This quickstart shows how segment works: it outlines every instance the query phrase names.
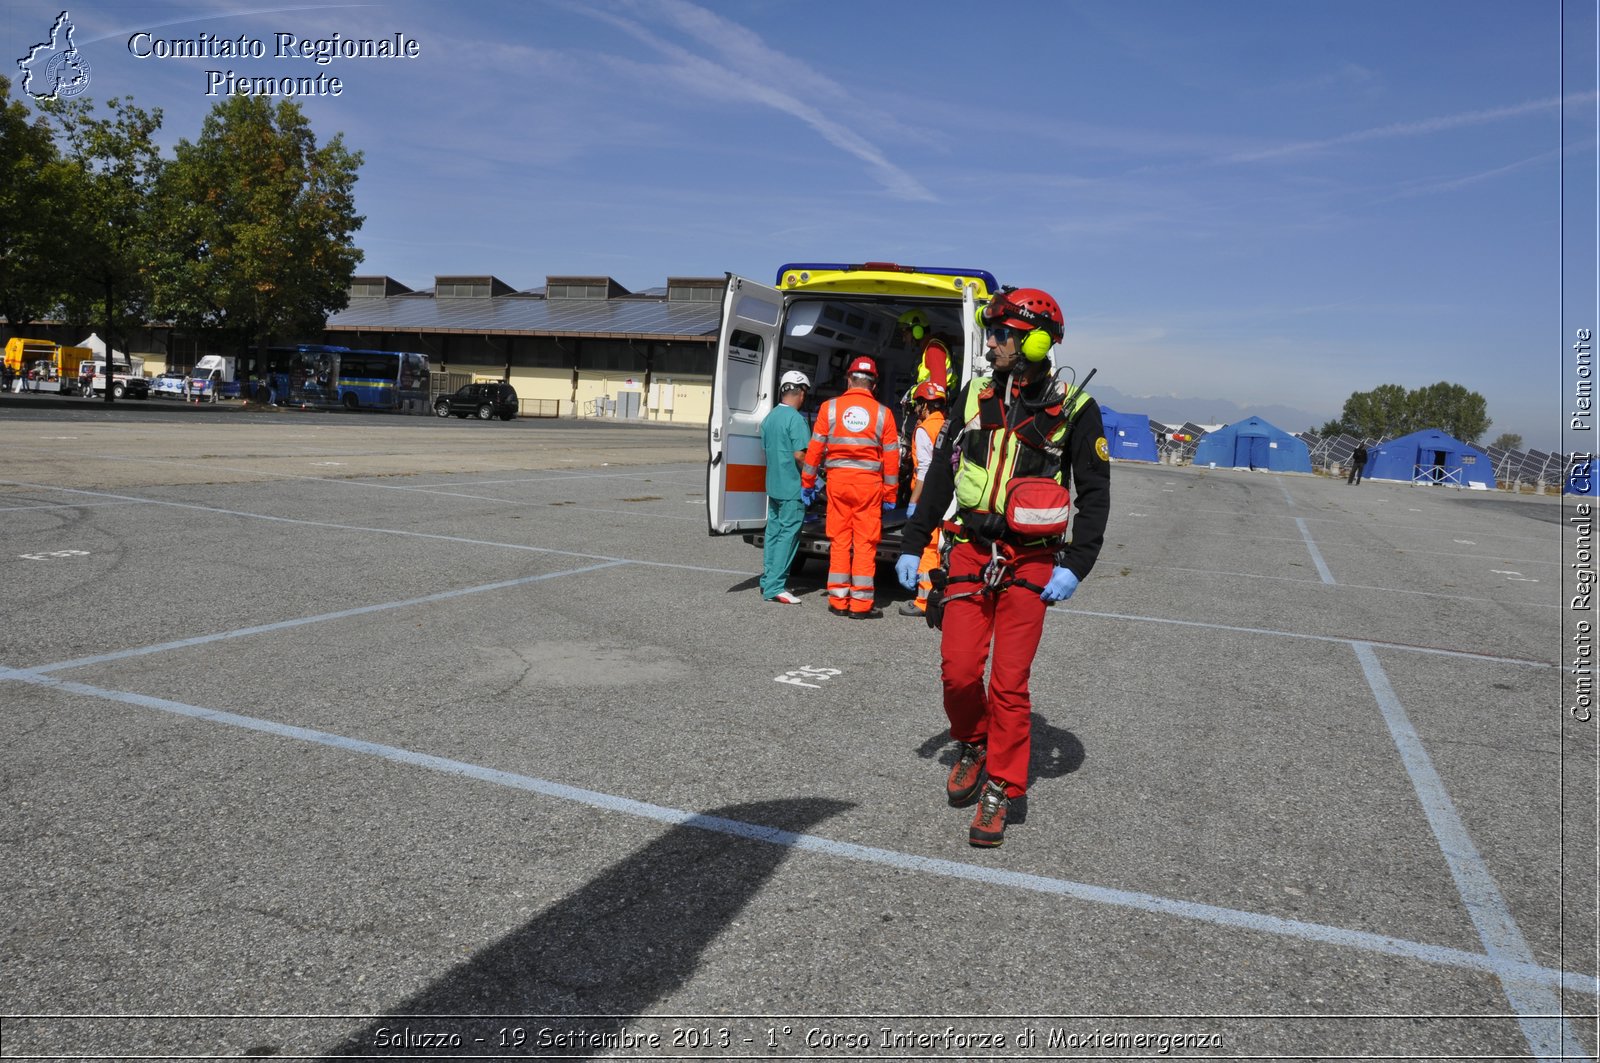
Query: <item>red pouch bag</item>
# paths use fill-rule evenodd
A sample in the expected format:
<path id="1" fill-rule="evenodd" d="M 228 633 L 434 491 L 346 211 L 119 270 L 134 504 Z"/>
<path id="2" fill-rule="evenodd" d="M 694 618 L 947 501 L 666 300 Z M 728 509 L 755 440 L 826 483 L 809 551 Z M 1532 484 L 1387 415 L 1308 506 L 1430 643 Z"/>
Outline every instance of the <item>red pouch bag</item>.
<path id="1" fill-rule="evenodd" d="M 1007 488 L 1006 521 L 1012 532 L 1025 538 L 1057 537 L 1065 534 L 1069 523 L 1070 497 L 1067 488 L 1053 479 L 1044 477 L 1021 477 L 1010 481 Z"/>

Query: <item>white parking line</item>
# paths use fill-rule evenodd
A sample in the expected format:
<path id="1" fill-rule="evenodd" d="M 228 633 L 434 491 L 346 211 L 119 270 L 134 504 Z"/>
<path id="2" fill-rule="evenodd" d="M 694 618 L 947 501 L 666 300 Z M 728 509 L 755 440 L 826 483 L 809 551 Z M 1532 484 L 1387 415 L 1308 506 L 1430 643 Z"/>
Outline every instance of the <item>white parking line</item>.
<path id="1" fill-rule="evenodd" d="M 1445 859 L 1467 913 L 1477 931 L 1511 1005 L 1517 1012 L 1526 1041 L 1540 1059 L 1588 1059 L 1586 1052 L 1573 1033 L 1563 1015 L 1559 994 L 1522 974 L 1534 957 L 1495 881 L 1475 847 L 1427 753 L 1392 688 L 1370 642 L 1354 642 L 1353 648 Z"/>
<path id="2" fill-rule="evenodd" d="M 749 571 L 723 569 L 677 563 L 642 560 L 504 542 L 405 530 L 285 517 L 161 499 L 147 499 L 98 491 L 5 480 L 0 480 L 0 484 L 5 484 L 43 490 L 146 503 L 153 505 L 280 523 L 448 542 L 594 560 L 624 562 L 664 568 L 732 575 L 753 575 Z"/>
<path id="3" fill-rule="evenodd" d="M 43 675 L 36 670 L 0 668 L 0 681 L 15 681 L 319 745 L 637 817 L 860 862 L 1097 903 L 1220 926 L 1327 944 L 1509 978 L 1525 985 L 1600 995 L 1600 981 L 1586 974 L 1547 968 L 1537 964 L 1383 935 L 1131 891 L 900 852 L 668 807 L 379 743 L 130 692 L 111 690 Z"/>
<path id="4" fill-rule="evenodd" d="M 1386 594 L 1402 594 L 1507 606 L 1547 609 L 1562 609 L 1561 604 L 1538 602 L 1506 602 L 1495 599 L 1368 585 L 1340 583 L 1332 585 L 1343 591 L 1374 591 Z M 1270 580 L 1317 586 L 1325 585 L 1319 580 L 1222 570 L 1212 570 L 1180 566 L 1164 565 L 1160 569 L 1165 572 L 1180 572 L 1236 578 Z"/>
<path id="5" fill-rule="evenodd" d="M 1315 542 L 1312 538 L 1304 520 L 1297 517 L 1295 520 L 1317 570 L 1324 584 L 1334 585 L 1335 582 Z"/>

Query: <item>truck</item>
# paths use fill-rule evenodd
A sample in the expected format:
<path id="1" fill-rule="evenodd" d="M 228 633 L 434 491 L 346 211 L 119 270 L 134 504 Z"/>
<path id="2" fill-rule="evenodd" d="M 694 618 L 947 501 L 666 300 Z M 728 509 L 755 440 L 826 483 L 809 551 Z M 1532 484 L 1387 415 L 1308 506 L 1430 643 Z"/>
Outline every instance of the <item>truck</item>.
<path id="1" fill-rule="evenodd" d="M 236 398 L 240 396 L 240 384 L 237 378 L 237 357 L 230 355 L 205 355 L 199 359 L 190 373 L 187 382 L 188 397 L 196 401 L 215 401 L 219 398 Z"/>
<path id="2" fill-rule="evenodd" d="M 93 350 L 84 347 L 64 346 L 51 341 L 14 337 L 6 343 L 3 365 L 12 390 L 19 393 L 26 390 L 75 394 L 80 390 L 80 369 L 83 362 L 94 358 Z"/>
<path id="3" fill-rule="evenodd" d="M 887 262 L 787 264 L 781 267 L 772 286 L 729 273 L 714 367 L 708 446 L 707 515 L 711 535 L 740 535 L 754 547 L 763 545 L 766 514 L 765 461 L 759 426 L 777 401 L 779 377 L 788 370 L 804 371 L 814 385 L 801 414 L 813 423 L 819 404 L 845 390 L 844 368 L 851 357 L 866 354 L 877 362 L 880 374 L 876 397 L 898 415 L 902 398 L 914 384 L 923 343 L 902 344 L 898 321 L 908 310 L 921 310 L 928 320 L 928 332 L 944 341 L 959 364 L 959 382 L 969 381 L 987 350 L 976 310 L 999 289 L 988 271 L 964 268 L 904 266 Z M 824 530 L 825 493 L 820 493 L 806 514 L 797 556 L 827 559 L 829 543 Z M 898 533 L 905 519 L 903 504 L 884 514 L 884 537 L 878 548 L 879 561 L 892 563 L 899 550 Z M 903 460 L 901 482 L 909 483 L 911 470 Z"/>
<path id="4" fill-rule="evenodd" d="M 139 398 L 149 397 L 149 381 L 144 370 L 144 359 L 136 356 L 116 358 L 111 365 L 111 385 L 114 398 L 132 397 Z M 92 398 L 103 396 L 106 386 L 106 363 L 92 356 L 80 366 L 79 389 L 85 397 Z"/>

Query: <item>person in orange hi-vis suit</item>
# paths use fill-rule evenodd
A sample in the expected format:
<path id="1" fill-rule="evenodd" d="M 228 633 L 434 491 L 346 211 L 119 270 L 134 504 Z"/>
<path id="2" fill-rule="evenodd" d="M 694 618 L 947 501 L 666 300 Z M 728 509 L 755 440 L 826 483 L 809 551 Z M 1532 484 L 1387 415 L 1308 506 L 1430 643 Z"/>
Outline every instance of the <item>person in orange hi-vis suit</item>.
<path id="1" fill-rule="evenodd" d="M 878 378 L 876 363 L 867 356 L 854 357 L 846 371 L 847 391 L 819 406 L 801 472 L 802 498 L 808 505 L 815 496 L 819 471 L 825 473 L 827 508 L 825 531 L 831 541 L 827 587 L 830 613 L 857 618 L 875 618 L 883 615 L 874 603 L 874 579 L 877 548 L 882 537 L 882 510 L 893 508 L 897 497 L 900 456 L 899 437 L 892 412 L 871 394 Z"/>
<path id="2" fill-rule="evenodd" d="M 931 379 L 916 386 L 914 393 L 914 413 L 916 426 L 911 454 L 914 465 L 911 489 L 906 515 L 908 519 L 915 514 L 930 464 L 935 444 L 945 423 L 946 388 Z M 923 553 L 919 567 L 916 599 L 899 607 L 900 615 L 924 616 L 932 588 L 931 571 L 940 565 L 940 538 L 936 533 Z"/>

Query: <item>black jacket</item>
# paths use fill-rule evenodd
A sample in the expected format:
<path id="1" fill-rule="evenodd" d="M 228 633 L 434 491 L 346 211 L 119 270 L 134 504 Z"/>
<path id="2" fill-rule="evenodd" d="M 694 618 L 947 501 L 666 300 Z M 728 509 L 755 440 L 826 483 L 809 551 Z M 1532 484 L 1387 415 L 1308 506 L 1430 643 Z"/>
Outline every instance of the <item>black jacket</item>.
<path id="1" fill-rule="evenodd" d="M 1098 404 L 1090 397 L 1071 422 L 1062 456 L 1062 483 L 1072 487 L 1073 516 L 1070 541 L 1057 550 L 1055 565 L 1071 569 L 1081 581 L 1089 575 L 1102 548 L 1110 505 L 1110 477 L 1103 422 Z M 962 391 L 940 431 L 915 515 L 906 522 L 902 535 L 902 553 L 920 554 L 933 537 L 953 499 L 955 481 L 953 455 L 967 405 L 967 390 Z M 1019 422 L 1028 415 L 1022 402 L 1005 404 L 1007 423 Z M 1052 382 L 1047 376 L 1030 388 L 1023 398 L 1040 397 Z M 1009 387 L 1009 380 L 995 379 L 996 388 Z"/>

